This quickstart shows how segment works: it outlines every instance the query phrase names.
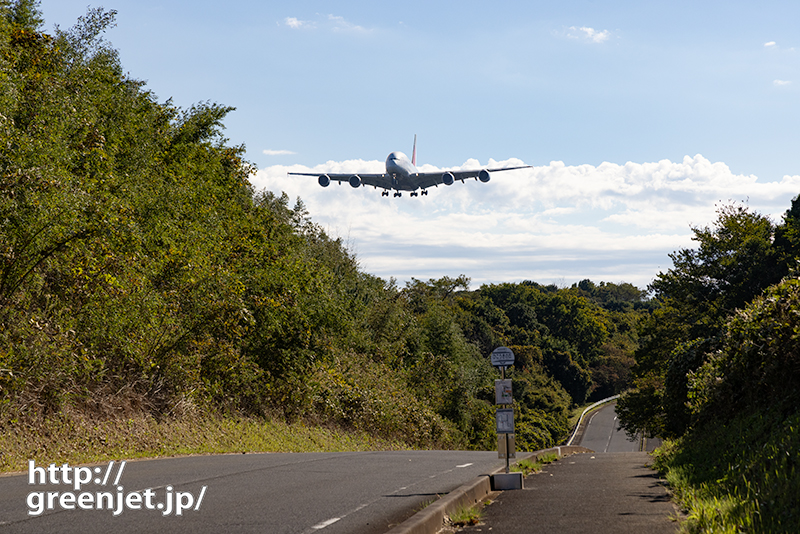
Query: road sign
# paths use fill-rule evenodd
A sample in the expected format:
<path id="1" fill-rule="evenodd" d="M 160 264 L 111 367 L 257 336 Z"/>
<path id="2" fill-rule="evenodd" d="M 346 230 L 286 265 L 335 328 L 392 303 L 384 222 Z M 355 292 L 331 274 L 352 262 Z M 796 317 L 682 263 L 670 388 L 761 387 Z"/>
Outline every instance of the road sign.
<path id="1" fill-rule="evenodd" d="M 493 366 L 498 367 L 509 367 L 513 365 L 515 358 L 513 351 L 506 347 L 498 347 L 492 352 L 491 357 L 491 362 Z"/>
<path id="2" fill-rule="evenodd" d="M 496 426 L 498 434 L 509 434 L 514 433 L 514 424 L 513 409 L 496 409 Z"/>
<path id="3" fill-rule="evenodd" d="M 503 405 L 513 404 L 512 387 L 512 379 L 496 380 L 495 381 L 495 386 L 496 404 Z"/>

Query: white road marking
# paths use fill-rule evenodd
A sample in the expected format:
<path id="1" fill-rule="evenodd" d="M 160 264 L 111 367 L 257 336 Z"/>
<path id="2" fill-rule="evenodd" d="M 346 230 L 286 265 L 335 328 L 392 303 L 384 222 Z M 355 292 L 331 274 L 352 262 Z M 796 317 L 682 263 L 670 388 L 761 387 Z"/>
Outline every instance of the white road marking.
<path id="1" fill-rule="evenodd" d="M 311 528 L 315 530 L 319 530 L 325 528 L 330 525 L 340 520 L 342 518 L 337 517 L 322 522 L 317 524 L 317 525 L 312 526 Z"/>
<path id="2" fill-rule="evenodd" d="M 354 513 L 358 512 L 367 507 L 381 500 L 383 496 L 362 504 L 338 517 L 332 518 L 326 521 L 321 522 L 305 530 L 303 534 L 310 534 L 314 532 L 325 528 L 336 522 L 349 516 Z M 465 463 L 439 473 L 429 475 L 428 479 L 432 479 L 451 472 L 458 468 L 465 468 L 474 465 L 474 463 Z M 404 486 L 390 493 L 390 495 L 395 495 L 399 493 L 423 482 L 422 480 L 406 486 Z"/>
<path id="3" fill-rule="evenodd" d="M 614 424 L 611 428 L 611 433 L 610 433 L 608 441 L 605 448 L 604 452 L 608 452 L 612 439 L 616 430 L 615 427 L 617 426 Z M 615 416 L 613 421 L 615 424 L 617 420 L 617 416 Z"/>

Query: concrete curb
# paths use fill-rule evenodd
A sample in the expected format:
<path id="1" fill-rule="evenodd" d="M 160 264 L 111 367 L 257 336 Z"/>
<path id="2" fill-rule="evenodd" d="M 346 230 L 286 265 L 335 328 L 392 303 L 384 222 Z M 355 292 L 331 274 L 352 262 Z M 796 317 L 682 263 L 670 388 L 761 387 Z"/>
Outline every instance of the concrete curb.
<path id="1" fill-rule="evenodd" d="M 486 475 L 482 475 L 457 488 L 442 498 L 431 504 L 407 520 L 389 530 L 386 534 L 435 534 L 445 526 L 445 522 L 448 516 L 459 508 L 474 506 L 491 493 L 491 475 L 505 471 L 505 467 L 501 467 Z M 535 460 L 544 455 L 556 453 L 559 458 L 578 453 L 595 452 L 584 447 L 576 446 L 560 446 L 521 455 L 517 460 L 529 459 Z"/>

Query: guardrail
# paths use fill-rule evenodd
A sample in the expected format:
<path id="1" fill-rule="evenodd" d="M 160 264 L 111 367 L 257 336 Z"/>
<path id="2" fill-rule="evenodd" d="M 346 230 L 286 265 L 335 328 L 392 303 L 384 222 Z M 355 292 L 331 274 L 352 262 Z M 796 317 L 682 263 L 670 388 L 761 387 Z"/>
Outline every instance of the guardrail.
<path id="1" fill-rule="evenodd" d="M 621 395 L 614 395 L 614 396 L 598 401 L 585 409 L 582 413 L 578 421 L 572 434 L 566 444 L 568 446 L 572 446 L 572 443 L 578 432 L 580 428 L 582 420 L 587 413 L 597 407 L 601 405 L 616 399 Z"/>

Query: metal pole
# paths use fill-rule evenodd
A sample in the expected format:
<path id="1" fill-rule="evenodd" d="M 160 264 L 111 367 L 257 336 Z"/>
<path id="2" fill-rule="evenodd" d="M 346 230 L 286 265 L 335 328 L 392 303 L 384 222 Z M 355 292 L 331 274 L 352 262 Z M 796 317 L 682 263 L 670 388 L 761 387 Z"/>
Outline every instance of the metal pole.
<path id="1" fill-rule="evenodd" d="M 506 460 L 505 472 L 507 475 L 510 471 L 510 462 L 509 435 L 507 432 L 505 435 L 506 456 L 505 460 Z M 505 373 L 506 367 L 502 365 L 502 379 L 505 380 Z"/>

